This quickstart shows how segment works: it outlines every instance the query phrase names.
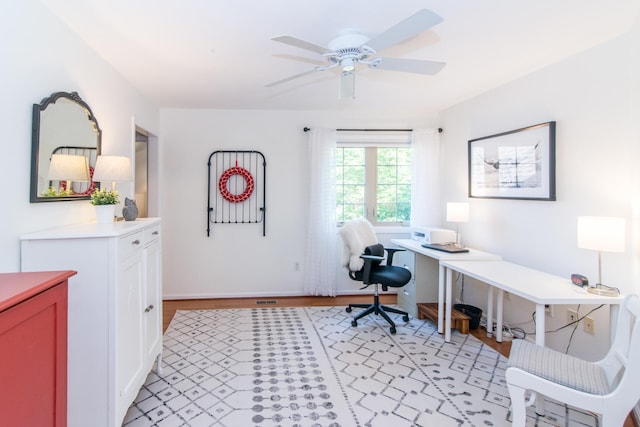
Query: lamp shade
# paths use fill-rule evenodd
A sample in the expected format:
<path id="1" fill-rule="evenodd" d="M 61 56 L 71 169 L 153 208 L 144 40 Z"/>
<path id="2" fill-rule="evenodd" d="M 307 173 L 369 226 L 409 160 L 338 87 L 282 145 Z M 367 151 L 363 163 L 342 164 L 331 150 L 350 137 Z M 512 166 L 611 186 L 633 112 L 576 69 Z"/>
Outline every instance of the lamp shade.
<path id="1" fill-rule="evenodd" d="M 625 222 L 624 218 L 606 217 L 579 216 L 577 222 L 577 246 L 580 248 L 594 250 L 602 252 L 624 252 L 625 248 Z"/>
<path id="2" fill-rule="evenodd" d="M 119 182 L 127 182 L 132 180 L 131 162 L 129 157 L 123 156 L 98 156 L 97 158 L 93 176 L 93 181 L 100 182 L 104 181 Z"/>
<path id="3" fill-rule="evenodd" d="M 447 222 L 468 222 L 469 218 L 469 204 L 465 202 L 447 202 L 447 213 L 446 218 Z"/>
<path id="4" fill-rule="evenodd" d="M 79 155 L 53 154 L 50 163 L 48 176 L 49 180 L 68 181 L 90 181 L 88 162 L 87 157 Z"/>

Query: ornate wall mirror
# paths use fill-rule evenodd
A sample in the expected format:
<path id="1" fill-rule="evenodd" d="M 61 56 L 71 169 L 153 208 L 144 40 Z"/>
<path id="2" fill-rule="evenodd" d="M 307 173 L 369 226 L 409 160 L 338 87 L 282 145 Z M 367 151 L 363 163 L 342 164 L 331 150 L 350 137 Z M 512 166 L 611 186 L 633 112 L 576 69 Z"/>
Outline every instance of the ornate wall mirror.
<path id="1" fill-rule="evenodd" d="M 89 199 L 91 192 L 98 185 L 90 180 L 96 161 L 101 149 L 101 130 L 90 108 L 76 92 L 57 92 L 42 100 L 40 104 L 33 104 L 31 179 L 30 202 L 40 202 L 82 200 Z M 85 171 L 85 178 L 81 178 L 77 175 L 62 171 L 58 164 L 61 160 L 75 160 L 77 166 L 79 160 Z"/>

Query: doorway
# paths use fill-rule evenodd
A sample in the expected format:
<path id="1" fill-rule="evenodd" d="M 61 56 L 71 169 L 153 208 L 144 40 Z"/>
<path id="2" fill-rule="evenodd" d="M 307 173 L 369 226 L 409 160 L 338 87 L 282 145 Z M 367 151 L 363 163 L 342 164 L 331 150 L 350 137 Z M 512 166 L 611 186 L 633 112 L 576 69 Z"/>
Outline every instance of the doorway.
<path id="1" fill-rule="evenodd" d="M 149 148 L 148 146 L 149 138 L 147 133 L 141 129 L 137 128 L 135 135 L 135 146 L 134 189 L 136 204 L 138 208 L 138 217 L 144 218 L 148 217 L 148 192 Z"/>

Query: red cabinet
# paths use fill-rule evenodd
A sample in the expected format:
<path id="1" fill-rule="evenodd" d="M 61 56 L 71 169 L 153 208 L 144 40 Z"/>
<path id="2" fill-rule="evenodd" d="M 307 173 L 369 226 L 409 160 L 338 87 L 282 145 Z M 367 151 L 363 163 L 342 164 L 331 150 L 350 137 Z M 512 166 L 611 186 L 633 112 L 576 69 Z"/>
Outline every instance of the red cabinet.
<path id="1" fill-rule="evenodd" d="M 13 426 L 66 426 L 67 412 L 67 279 L 77 273 L 71 271 L 12 273 L 0 274 L 0 416 L 2 425 Z"/>

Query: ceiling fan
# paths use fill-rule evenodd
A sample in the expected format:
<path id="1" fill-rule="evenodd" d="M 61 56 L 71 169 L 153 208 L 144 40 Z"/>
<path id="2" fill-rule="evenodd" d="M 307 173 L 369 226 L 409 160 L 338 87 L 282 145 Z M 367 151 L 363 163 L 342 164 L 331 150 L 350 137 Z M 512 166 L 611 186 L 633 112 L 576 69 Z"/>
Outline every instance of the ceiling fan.
<path id="1" fill-rule="evenodd" d="M 355 70 L 357 64 L 364 64 L 373 69 L 379 69 L 431 75 L 437 74 L 446 64 L 442 62 L 412 59 L 376 57 L 377 52 L 402 42 L 442 22 L 443 18 L 428 9 L 423 9 L 393 26 L 377 36 L 370 39 L 356 30 L 347 30 L 330 42 L 327 48 L 291 36 L 285 35 L 272 38 L 272 40 L 321 54 L 328 60 L 328 64 L 267 84 L 267 88 L 290 81 L 318 71 L 323 71 L 340 67 L 340 98 L 355 98 Z"/>

